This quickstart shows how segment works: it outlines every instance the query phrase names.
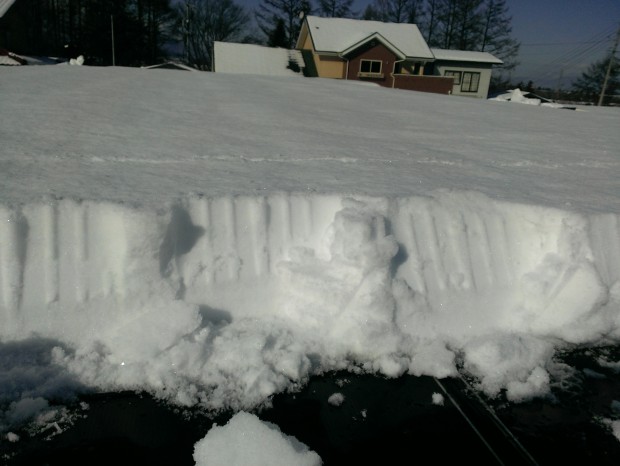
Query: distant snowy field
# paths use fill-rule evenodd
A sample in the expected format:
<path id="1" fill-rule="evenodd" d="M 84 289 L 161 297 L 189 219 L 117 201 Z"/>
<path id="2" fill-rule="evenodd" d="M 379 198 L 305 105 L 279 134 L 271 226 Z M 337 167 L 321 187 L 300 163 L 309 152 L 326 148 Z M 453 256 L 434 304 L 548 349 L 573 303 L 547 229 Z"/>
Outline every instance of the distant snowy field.
<path id="1" fill-rule="evenodd" d="M 354 82 L 136 69 L 57 66 L 0 70 L 0 424 L 0 432 L 31 419 L 48 424 L 63 413 L 49 404 L 80 390 L 146 390 L 177 405 L 247 410 L 268 402 L 271 395 L 303 385 L 310 375 L 333 369 L 367 371 L 395 377 L 405 373 L 449 377 L 463 370 L 477 379 L 479 389 L 492 396 L 504 391 L 509 400 L 520 401 L 545 395 L 569 370 L 553 361 L 554 350 L 568 346 L 620 342 L 620 113 L 618 109 L 585 107 L 576 111 L 386 89 Z M 239 417 L 237 423 L 256 427 L 251 418 Z"/>

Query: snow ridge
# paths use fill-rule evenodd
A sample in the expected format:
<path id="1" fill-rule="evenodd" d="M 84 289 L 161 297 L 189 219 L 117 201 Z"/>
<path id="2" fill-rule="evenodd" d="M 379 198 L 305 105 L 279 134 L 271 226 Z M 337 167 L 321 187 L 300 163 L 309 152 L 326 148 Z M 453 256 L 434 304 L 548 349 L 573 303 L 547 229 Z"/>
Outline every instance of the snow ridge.
<path id="1" fill-rule="evenodd" d="M 390 376 L 409 373 L 445 376 L 455 372 L 456 353 L 463 352 L 467 369 L 487 380 L 490 393 L 510 383 L 521 397 L 530 385 L 538 394 L 548 386 L 544 361 L 552 345 L 539 343 L 539 355 L 516 386 L 514 379 L 498 380 L 487 357 L 499 350 L 487 336 L 506 332 L 519 346 L 519 335 L 569 343 L 595 343 L 604 337 L 620 337 L 620 220 L 616 214 L 583 215 L 549 208 L 501 203 L 476 193 L 441 191 L 432 196 L 391 199 L 278 193 L 266 196 L 189 197 L 156 210 L 142 210 L 119 204 L 57 200 L 0 209 L 0 340 L 7 341 L 38 335 L 55 339 L 78 353 L 56 350 L 56 361 L 77 373 L 86 384 L 149 388 L 186 404 L 209 399 L 207 387 L 228 395 L 210 402 L 214 406 L 229 403 L 247 407 L 306 377 L 313 367 L 309 354 L 321 354 L 323 367 L 342 367 L 349 360 Z M 259 358 L 252 368 L 266 366 L 261 372 L 231 371 L 226 348 L 248 337 L 247 361 Z M 155 377 L 145 368 L 157 363 Z M 122 372 L 131 363 L 142 369 Z M 437 354 L 444 354 L 444 364 L 437 364 Z M 247 333 L 254 326 L 258 335 Z"/>
<path id="2" fill-rule="evenodd" d="M 144 288 L 137 276 L 132 280 L 127 276 L 138 268 L 151 267 L 155 256 L 160 265 L 146 276 L 157 275 L 175 289 L 179 300 L 187 293 L 191 301 L 209 304 L 209 296 L 218 285 L 247 284 L 280 274 L 278 267 L 300 253 L 330 261 L 327 237 L 336 213 L 342 210 L 344 199 L 336 196 L 275 195 L 257 197 L 190 197 L 162 212 L 137 211 L 120 205 L 66 200 L 27 205 L 19 209 L 1 208 L 0 239 L 0 302 L 8 322 L 28 326 L 35 316 L 41 317 L 50 307 L 76 307 L 97 299 L 111 297 L 122 302 L 128 293 L 128 284 L 137 281 L 138 289 Z M 450 293 L 476 298 L 490 292 L 513 293 L 521 280 L 552 255 L 566 263 L 547 290 L 547 300 L 554 300 L 570 282 L 570 268 L 579 260 L 590 263 L 602 285 L 609 288 L 620 280 L 620 228 L 617 214 L 595 215 L 589 218 L 548 208 L 525 206 L 509 208 L 476 194 L 454 194 L 446 192 L 431 198 L 365 199 L 386 226 L 372 234 L 394 237 L 399 246 L 393 272 L 417 295 L 423 296 L 433 305 L 442 302 Z"/>

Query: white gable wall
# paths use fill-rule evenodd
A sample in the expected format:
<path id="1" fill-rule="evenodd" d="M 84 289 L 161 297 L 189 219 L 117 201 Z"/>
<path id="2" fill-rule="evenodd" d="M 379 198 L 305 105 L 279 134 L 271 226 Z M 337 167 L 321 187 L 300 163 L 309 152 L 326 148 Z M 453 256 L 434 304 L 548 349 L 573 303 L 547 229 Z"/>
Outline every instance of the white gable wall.
<path id="1" fill-rule="evenodd" d="M 303 76 L 302 72 L 298 73 L 288 68 L 289 64 L 289 59 L 293 58 L 302 69 L 304 65 L 303 59 L 300 52 L 296 50 L 289 50 L 281 48 L 274 48 L 250 44 L 245 44 L 222 42 L 214 42 L 214 66 L 213 71 L 223 73 L 250 74 L 274 76 Z"/>

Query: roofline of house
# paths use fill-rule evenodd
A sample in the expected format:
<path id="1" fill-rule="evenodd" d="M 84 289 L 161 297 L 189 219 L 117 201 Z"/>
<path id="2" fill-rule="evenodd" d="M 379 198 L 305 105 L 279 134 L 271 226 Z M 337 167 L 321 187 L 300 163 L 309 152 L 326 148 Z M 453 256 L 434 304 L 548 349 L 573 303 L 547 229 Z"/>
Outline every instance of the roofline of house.
<path id="1" fill-rule="evenodd" d="M 377 32 L 375 32 L 348 47 L 339 53 L 341 56 L 345 56 L 354 51 L 363 45 L 373 40 L 377 40 L 380 42 L 397 56 L 401 59 L 405 59 L 407 56 L 399 49 L 382 35 Z"/>
<path id="2" fill-rule="evenodd" d="M 20 65 L 28 65 L 28 63 L 26 59 L 16 54 L 5 49 L 0 48 L 0 55 L 9 57 L 15 61 Z"/>
<path id="3" fill-rule="evenodd" d="M 452 58 L 447 58 L 437 57 L 434 51 L 452 51 L 451 49 L 447 49 L 431 48 L 431 52 L 435 56 L 435 60 L 440 61 L 463 62 L 481 63 L 498 64 L 503 64 L 504 62 L 500 59 L 488 52 L 470 51 L 454 50 L 455 52 L 462 53 L 485 54 L 490 57 L 487 59 L 471 59 L 466 57 Z"/>
<path id="4" fill-rule="evenodd" d="M 0 20 L 4 15 L 11 7 L 14 4 L 15 0 L 4 0 L 6 1 L 1 4 L 0 5 Z"/>
<path id="5" fill-rule="evenodd" d="M 310 33 L 310 30 L 307 19 L 306 15 L 303 20 L 300 28 L 300 32 L 297 38 L 297 40 L 295 46 L 296 49 L 301 49 L 302 44 L 301 43 L 301 38 L 302 34 L 301 33 L 303 30 L 304 26 L 305 26 L 307 30 L 313 44 L 313 48 L 315 48 L 314 46 L 314 42 Z"/>

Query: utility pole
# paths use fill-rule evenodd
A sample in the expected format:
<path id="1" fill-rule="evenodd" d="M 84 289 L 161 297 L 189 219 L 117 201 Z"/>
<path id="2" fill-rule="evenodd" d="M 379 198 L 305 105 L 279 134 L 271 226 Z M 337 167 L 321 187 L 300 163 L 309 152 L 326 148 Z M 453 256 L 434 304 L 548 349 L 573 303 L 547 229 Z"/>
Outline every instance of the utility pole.
<path id="1" fill-rule="evenodd" d="M 191 45 L 191 26 L 192 28 L 191 21 L 191 12 L 190 10 L 191 6 L 189 1 L 186 1 L 186 9 L 184 23 L 184 46 L 185 64 L 189 66 L 190 60 L 190 53 L 189 49 Z"/>
<path id="2" fill-rule="evenodd" d="M 556 89 L 556 96 L 555 100 L 558 101 L 560 100 L 561 95 L 561 91 L 562 81 L 564 69 L 562 68 L 561 67 L 559 77 Z"/>
<path id="3" fill-rule="evenodd" d="M 112 55 L 112 65 L 115 66 L 115 53 L 114 34 L 114 28 L 113 15 L 111 15 L 111 35 Z"/>
<path id="4" fill-rule="evenodd" d="M 620 27 L 619 27 L 614 45 L 610 56 L 608 65 L 607 69 L 603 83 L 601 93 L 598 102 L 597 106 L 602 106 L 607 87 L 608 81 L 610 76 L 614 61 L 616 52 L 620 38 Z"/>

